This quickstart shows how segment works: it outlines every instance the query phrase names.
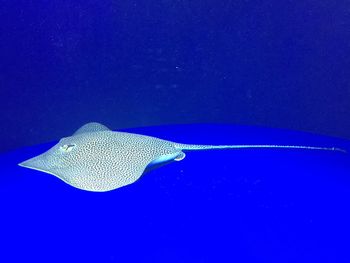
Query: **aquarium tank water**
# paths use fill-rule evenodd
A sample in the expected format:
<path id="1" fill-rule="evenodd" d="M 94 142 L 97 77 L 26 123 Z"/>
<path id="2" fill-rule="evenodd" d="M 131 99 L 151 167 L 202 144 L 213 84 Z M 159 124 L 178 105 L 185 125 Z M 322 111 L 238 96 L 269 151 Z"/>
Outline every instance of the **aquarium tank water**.
<path id="1" fill-rule="evenodd" d="M 350 262 L 350 42 L 350 1 L 207 0 L 139 0 L 83 0 L 58 1 L 2 0 L 0 7 L 0 262 L 291 262 Z M 245 147 L 204 150 L 199 145 L 240 145 Z M 26 161 L 39 155 L 36 164 Z"/>

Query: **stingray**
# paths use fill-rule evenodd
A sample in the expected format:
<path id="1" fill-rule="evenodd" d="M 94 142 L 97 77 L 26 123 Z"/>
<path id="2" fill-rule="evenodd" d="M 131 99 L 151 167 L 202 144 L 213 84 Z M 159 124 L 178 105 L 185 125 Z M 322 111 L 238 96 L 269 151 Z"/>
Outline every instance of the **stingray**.
<path id="1" fill-rule="evenodd" d="M 113 190 L 133 183 L 139 179 L 143 173 L 150 168 L 174 161 L 179 161 L 184 159 L 185 155 L 184 151 L 195 150 L 228 149 L 257 148 L 276 148 L 317 150 L 336 151 L 345 151 L 338 148 L 333 148 L 310 146 L 286 145 L 208 145 L 186 144 L 178 143 L 148 136 L 124 132 L 114 132 L 103 125 L 98 123 L 93 122 L 84 125 L 71 136 L 62 138 L 57 144 L 47 151 L 37 156 L 18 164 L 21 166 L 54 175 L 73 187 L 89 191 L 101 192 Z"/>

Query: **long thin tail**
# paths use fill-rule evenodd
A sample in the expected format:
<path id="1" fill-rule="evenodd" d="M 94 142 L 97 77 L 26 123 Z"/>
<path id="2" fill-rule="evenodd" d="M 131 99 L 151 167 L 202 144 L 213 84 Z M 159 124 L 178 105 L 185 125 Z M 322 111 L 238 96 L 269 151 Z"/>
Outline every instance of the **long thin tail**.
<path id="1" fill-rule="evenodd" d="M 274 148 L 274 149 L 278 148 L 285 149 L 297 149 L 314 150 L 331 151 L 335 151 L 345 153 L 347 153 L 347 151 L 343 149 L 335 147 L 324 147 L 312 146 L 290 145 L 205 145 L 187 144 L 183 144 L 175 143 L 175 147 L 178 149 L 183 150 L 205 150 L 226 149 L 233 149 L 262 148 L 269 149 Z"/>

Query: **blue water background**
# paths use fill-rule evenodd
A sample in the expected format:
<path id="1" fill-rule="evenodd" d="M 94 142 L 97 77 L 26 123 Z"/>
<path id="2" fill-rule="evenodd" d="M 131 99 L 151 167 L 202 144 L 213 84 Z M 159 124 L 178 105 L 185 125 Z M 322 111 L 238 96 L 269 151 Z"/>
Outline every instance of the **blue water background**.
<path id="1" fill-rule="evenodd" d="M 215 144 L 244 143 L 322 145 L 349 148 L 349 141 L 283 130 L 265 130 L 260 126 L 307 131 L 350 139 L 350 29 L 350 3 L 346 1 L 272 1 L 197 0 L 159 1 L 5 0 L 0 3 L 0 262 L 296 262 L 350 262 L 349 156 L 341 153 L 273 150 L 192 152 L 184 160 L 150 172 L 133 185 L 103 194 L 89 193 L 72 188 L 50 175 L 18 167 L 17 163 L 45 151 L 53 143 L 43 144 L 70 135 L 80 126 L 91 121 L 98 121 L 113 129 L 159 125 L 155 127 L 130 130 L 182 142 Z M 192 123 L 188 126 L 165 126 L 179 123 Z M 197 125 L 193 123 L 216 123 L 221 125 Z M 223 123 L 252 126 L 222 126 Z"/>

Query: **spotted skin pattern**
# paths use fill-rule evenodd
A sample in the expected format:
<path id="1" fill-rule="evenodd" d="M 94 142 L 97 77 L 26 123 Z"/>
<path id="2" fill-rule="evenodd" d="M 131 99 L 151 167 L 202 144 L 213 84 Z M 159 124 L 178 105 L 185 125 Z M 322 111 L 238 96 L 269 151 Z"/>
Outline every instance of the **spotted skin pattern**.
<path id="1" fill-rule="evenodd" d="M 59 143 L 46 152 L 23 163 L 21 165 L 52 174 L 73 186 L 81 189 L 93 191 L 109 191 L 135 182 L 141 175 L 149 163 L 163 156 L 169 156 L 169 158 L 175 158 L 181 154 L 181 150 L 175 149 L 173 143 L 153 137 L 121 132 L 108 131 L 76 132 L 73 136 L 61 139 Z M 71 151 L 64 150 L 68 145 L 71 145 Z"/>
<path id="2" fill-rule="evenodd" d="M 220 146 L 212 145 L 197 145 L 181 144 L 148 136 L 122 132 L 113 132 L 103 125 L 96 123 L 88 123 L 75 132 L 72 136 L 63 138 L 57 144 L 47 151 L 40 155 L 32 158 L 19 164 L 21 166 L 51 174 L 59 178 L 68 184 L 77 188 L 90 191 L 101 192 L 113 190 L 130 184 L 139 179 L 148 165 L 159 163 L 182 160 L 186 155 L 181 150 L 199 150 L 233 148 L 290 148 L 322 150 L 341 150 L 336 148 L 330 148 L 303 146 L 258 145 L 224 145 Z"/>

